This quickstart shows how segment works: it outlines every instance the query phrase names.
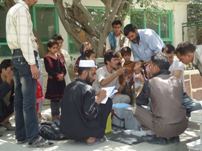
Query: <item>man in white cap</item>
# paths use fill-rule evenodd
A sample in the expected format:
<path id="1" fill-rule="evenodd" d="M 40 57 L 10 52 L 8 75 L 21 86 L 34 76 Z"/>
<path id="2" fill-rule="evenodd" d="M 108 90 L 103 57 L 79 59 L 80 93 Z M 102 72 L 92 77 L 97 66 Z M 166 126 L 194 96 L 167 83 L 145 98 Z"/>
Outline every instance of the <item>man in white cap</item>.
<path id="1" fill-rule="evenodd" d="M 104 90 L 99 91 L 97 94 L 91 85 L 96 77 L 96 66 L 94 60 L 80 60 L 79 65 L 78 71 L 79 77 L 74 81 L 67 86 L 64 92 L 63 98 L 61 102 L 61 130 L 64 135 L 69 139 L 80 141 L 84 141 L 88 144 L 92 144 L 99 140 L 103 140 L 106 124 L 107 118 L 112 108 L 112 100 L 110 99 L 107 100 L 106 104 L 101 104 L 102 100 L 106 97 L 106 91 Z"/>

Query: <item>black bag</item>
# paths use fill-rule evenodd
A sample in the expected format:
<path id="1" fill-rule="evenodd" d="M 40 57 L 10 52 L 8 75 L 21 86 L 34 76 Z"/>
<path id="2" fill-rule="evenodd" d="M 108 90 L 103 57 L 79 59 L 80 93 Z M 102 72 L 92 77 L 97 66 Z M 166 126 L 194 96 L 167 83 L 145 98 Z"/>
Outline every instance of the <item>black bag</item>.
<path id="1" fill-rule="evenodd" d="M 56 123 L 52 122 L 43 122 L 45 123 L 41 123 L 41 125 L 39 127 L 39 134 L 44 138 L 50 140 L 64 140 L 65 138 L 65 137 L 60 131 L 59 127 Z"/>

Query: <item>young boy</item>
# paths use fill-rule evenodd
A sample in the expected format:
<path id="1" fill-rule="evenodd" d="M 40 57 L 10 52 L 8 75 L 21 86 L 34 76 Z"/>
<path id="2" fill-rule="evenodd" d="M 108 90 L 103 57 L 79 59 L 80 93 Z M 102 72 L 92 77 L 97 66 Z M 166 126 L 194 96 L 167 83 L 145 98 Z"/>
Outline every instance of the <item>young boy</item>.
<path id="1" fill-rule="evenodd" d="M 193 63 L 193 66 L 197 69 L 198 69 L 201 75 L 202 75 L 202 49 L 201 47 L 197 47 L 192 44 L 189 42 L 183 42 L 179 44 L 178 45 L 176 49 L 176 52 L 177 56 L 181 62 L 183 62 L 185 64 Z"/>
<path id="2" fill-rule="evenodd" d="M 124 60 L 124 62 L 130 62 L 131 60 L 131 49 L 128 47 L 123 47 L 121 50 L 121 54 Z"/>

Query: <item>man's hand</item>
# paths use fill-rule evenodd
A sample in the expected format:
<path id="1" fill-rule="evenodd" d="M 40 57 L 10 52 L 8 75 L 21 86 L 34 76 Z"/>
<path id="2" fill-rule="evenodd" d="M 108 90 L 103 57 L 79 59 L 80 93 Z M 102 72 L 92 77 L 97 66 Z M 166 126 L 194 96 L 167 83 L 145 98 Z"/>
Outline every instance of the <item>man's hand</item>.
<path id="1" fill-rule="evenodd" d="M 126 68 L 123 67 L 119 69 L 116 71 L 117 76 L 123 75 L 125 72 Z"/>
<path id="2" fill-rule="evenodd" d="M 6 82 L 10 85 L 12 85 L 13 81 L 13 75 L 7 75 L 6 78 Z"/>
<path id="3" fill-rule="evenodd" d="M 36 65 L 30 65 L 31 72 L 32 74 L 32 78 L 34 79 L 38 79 L 39 77 L 39 71 Z"/>
<path id="4" fill-rule="evenodd" d="M 100 90 L 96 97 L 95 103 L 96 102 L 98 104 L 100 104 L 102 100 L 106 97 L 106 90 Z"/>
<path id="5" fill-rule="evenodd" d="M 59 81 L 63 81 L 64 79 L 64 74 L 62 73 L 63 74 L 58 74 L 57 77 Z"/>

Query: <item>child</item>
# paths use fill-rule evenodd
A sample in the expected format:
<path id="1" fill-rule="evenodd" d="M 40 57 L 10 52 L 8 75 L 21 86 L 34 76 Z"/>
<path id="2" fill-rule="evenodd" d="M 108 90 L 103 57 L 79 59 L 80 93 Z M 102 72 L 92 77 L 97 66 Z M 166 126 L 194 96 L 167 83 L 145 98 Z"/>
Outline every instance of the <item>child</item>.
<path id="1" fill-rule="evenodd" d="M 96 55 L 94 51 L 92 50 L 94 49 L 89 49 L 84 52 L 84 56 L 86 60 L 92 60 L 96 61 Z"/>
<path id="2" fill-rule="evenodd" d="M 40 122 L 42 121 L 42 115 L 41 113 L 44 100 L 43 89 L 43 81 L 42 68 L 42 64 L 43 64 L 41 59 L 39 55 L 38 55 L 36 59 L 37 59 L 39 71 L 40 73 L 40 77 L 37 81 L 36 97 L 36 109 L 39 123 Z M 37 44 L 37 49 L 39 49 L 39 44 L 38 39 L 35 39 L 35 40 Z"/>
<path id="3" fill-rule="evenodd" d="M 77 76 L 78 75 L 78 71 L 79 61 L 83 59 L 84 61 L 85 57 L 84 55 L 86 50 L 92 49 L 92 47 L 91 43 L 87 42 L 83 42 L 85 43 L 82 43 L 80 50 L 80 55 L 77 59 L 75 63 L 74 70 L 75 75 Z"/>
<path id="4" fill-rule="evenodd" d="M 51 100 L 51 105 L 50 103 L 51 108 L 52 120 L 55 121 L 59 120 L 60 116 L 60 99 L 62 98 L 65 86 L 65 81 L 64 79 L 66 72 L 64 61 L 63 64 L 57 56 L 58 49 L 58 45 L 57 41 L 50 39 L 47 45 L 49 53 L 45 56 L 44 61 L 46 71 L 48 74 L 47 88 L 46 92 L 45 97 L 46 98 Z"/>
<path id="5" fill-rule="evenodd" d="M 65 66 L 67 72 L 65 76 L 65 80 L 66 84 L 69 84 L 71 82 L 70 75 L 69 76 L 68 70 L 71 64 L 71 59 L 69 54 L 67 50 L 63 49 L 62 48 L 64 40 L 62 36 L 61 35 L 55 34 L 53 37 L 53 39 L 57 41 L 59 45 L 58 53 L 57 54 L 61 61 L 64 62 Z"/>
<path id="6" fill-rule="evenodd" d="M 121 50 L 121 54 L 124 60 L 124 62 L 130 62 L 131 60 L 131 49 L 128 47 L 123 47 Z"/>
<path id="7" fill-rule="evenodd" d="M 193 63 L 193 66 L 197 69 L 198 69 L 201 75 L 202 75 L 202 48 L 200 47 L 196 48 L 194 45 L 189 42 L 183 42 L 179 44 L 178 45 L 176 49 L 176 52 L 177 56 L 181 62 L 183 62 L 185 64 Z"/>

